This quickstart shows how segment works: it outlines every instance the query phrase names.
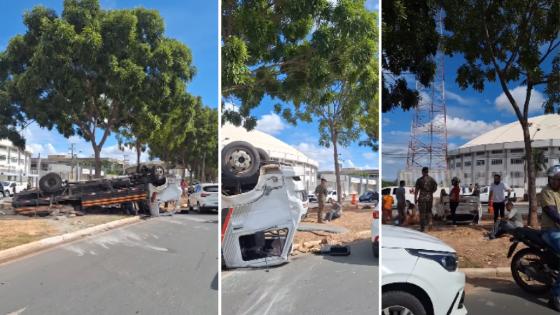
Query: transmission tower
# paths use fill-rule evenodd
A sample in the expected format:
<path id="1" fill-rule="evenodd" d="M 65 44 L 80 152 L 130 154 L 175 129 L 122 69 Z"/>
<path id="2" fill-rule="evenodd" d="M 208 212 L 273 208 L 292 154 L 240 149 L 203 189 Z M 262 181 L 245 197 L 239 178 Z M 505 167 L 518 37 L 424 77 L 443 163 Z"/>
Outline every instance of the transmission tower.
<path id="1" fill-rule="evenodd" d="M 407 157 L 407 169 L 411 170 L 426 166 L 432 169 L 437 169 L 443 171 L 445 178 L 447 175 L 447 139 L 445 90 L 444 71 L 444 55 L 441 44 L 435 56 L 436 70 L 433 82 L 429 86 L 425 86 L 417 81 L 416 88 L 419 93 L 421 98 L 418 105 L 415 110 L 412 122 Z M 443 13 L 440 11 L 437 18 L 437 28 L 440 35 L 443 35 Z"/>

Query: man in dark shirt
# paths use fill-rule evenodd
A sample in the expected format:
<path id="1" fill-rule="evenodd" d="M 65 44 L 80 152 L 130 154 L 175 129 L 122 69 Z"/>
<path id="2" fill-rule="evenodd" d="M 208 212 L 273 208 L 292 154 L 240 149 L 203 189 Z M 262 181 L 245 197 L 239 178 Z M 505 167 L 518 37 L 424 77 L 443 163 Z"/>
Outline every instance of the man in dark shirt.
<path id="1" fill-rule="evenodd" d="M 428 175 L 429 171 L 428 167 L 423 167 L 422 172 L 422 177 L 418 178 L 416 182 L 415 189 L 415 205 L 417 203 L 420 214 L 420 219 L 421 231 L 424 231 L 426 225 L 431 226 L 431 222 L 433 201 L 433 195 L 437 190 L 437 183 L 432 177 Z"/>

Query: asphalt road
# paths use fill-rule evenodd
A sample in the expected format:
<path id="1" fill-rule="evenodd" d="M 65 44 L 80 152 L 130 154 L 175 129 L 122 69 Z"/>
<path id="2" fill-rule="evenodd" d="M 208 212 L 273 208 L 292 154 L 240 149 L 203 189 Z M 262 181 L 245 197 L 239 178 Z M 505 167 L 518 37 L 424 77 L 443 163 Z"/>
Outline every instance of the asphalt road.
<path id="1" fill-rule="evenodd" d="M 546 315 L 559 314 L 547 307 L 547 299 L 544 297 L 537 297 L 524 292 L 511 279 L 495 278 L 479 278 L 475 279 L 467 279 L 465 305 L 469 314 L 484 315 L 506 314 L 511 315 L 522 315 L 533 314 Z"/>
<path id="2" fill-rule="evenodd" d="M 280 314 L 377 314 L 379 310 L 378 297 L 378 261 L 372 257 L 371 241 L 362 241 L 351 246 L 351 256 L 341 257 L 306 255 L 293 257 L 289 263 L 269 270 L 259 269 L 240 269 L 222 272 L 222 315 L 261 314 L 275 315 Z"/>
<path id="3" fill-rule="evenodd" d="M 156 218 L 107 232 L 8 263 L 0 266 L 0 314 L 19 315 L 116 314 L 218 314 L 218 278 L 217 215 L 198 215 L 192 214 Z"/>

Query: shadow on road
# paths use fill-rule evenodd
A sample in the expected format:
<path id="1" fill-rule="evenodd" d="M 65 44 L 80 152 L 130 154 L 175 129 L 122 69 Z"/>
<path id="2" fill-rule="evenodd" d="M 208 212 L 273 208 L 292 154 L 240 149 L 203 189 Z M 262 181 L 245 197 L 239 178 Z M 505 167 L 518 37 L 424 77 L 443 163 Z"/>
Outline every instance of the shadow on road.
<path id="1" fill-rule="evenodd" d="M 547 307 L 546 298 L 545 296 L 540 296 L 532 295 L 524 291 L 516 285 L 513 281 L 509 279 L 491 278 L 467 278 L 467 282 L 474 287 L 474 291 L 477 288 L 485 288 L 491 291 L 496 293 L 519 297 L 529 302 L 539 305 Z"/>
<path id="2" fill-rule="evenodd" d="M 360 265 L 375 266 L 379 265 L 378 259 L 373 257 L 371 241 L 369 240 L 361 240 L 350 243 L 344 245 L 350 246 L 351 250 L 351 254 L 348 256 L 338 256 L 322 255 L 323 259 L 339 263 Z"/>

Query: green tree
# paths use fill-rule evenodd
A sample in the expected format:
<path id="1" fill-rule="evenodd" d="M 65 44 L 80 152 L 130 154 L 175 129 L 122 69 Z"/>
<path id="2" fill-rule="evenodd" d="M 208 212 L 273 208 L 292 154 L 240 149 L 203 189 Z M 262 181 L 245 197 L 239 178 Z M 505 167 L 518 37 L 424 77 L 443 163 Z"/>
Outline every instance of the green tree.
<path id="1" fill-rule="evenodd" d="M 508 99 L 523 130 L 526 159 L 530 210 L 528 223 L 532 226 L 537 226 L 537 211 L 534 158 L 529 129 L 529 106 L 533 90 L 540 85 L 547 85 L 549 94 L 558 94 L 558 83 L 559 69 L 556 62 L 554 67 L 546 67 L 551 58 L 558 59 L 559 34 L 560 30 L 560 2 L 553 0 L 496 1 L 488 0 L 484 1 L 476 0 L 461 1 L 457 0 L 443 0 L 442 4 L 446 14 L 445 27 L 448 32 L 445 39 L 446 53 L 451 54 L 462 54 L 466 61 L 458 68 L 456 81 L 461 88 L 471 87 L 476 90 L 482 92 L 486 83 L 497 81 Z M 513 97 L 510 88 L 511 84 L 527 86 L 524 99 L 520 102 Z M 549 110 L 553 104 L 544 104 Z"/>
<path id="2" fill-rule="evenodd" d="M 333 146 L 333 156 L 337 186 L 337 191 L 341 192 L 339 156 L 339 146 L 346 146 L 358 139 L 365 125 L 363 119 L 370 110 L 372 116 L 376 115 L 377 99 L 378 72 L 377 61 L 377 20 L 375 14 L 366 10 L 362 1 L 340 1 L 327 17 L 318 24 L 309 41 L 306 48 L 309 52 L 305 57 L 305 62 L 299 65 L 298 70 L 288 73 L 284 79 L 284 84 L 290 86 L 289 97 L 297 101 L 293 103 L 293 111 L 288 107 L 276 106 L 276 111 L 282 114 L 287 121 L 295 123 L 299 120 L 316 120 L 319 125 L 320 138 L 318 143 L 326 147 Z M 377 134 L 378 124 L 369 121 L 370 126 L 366 127 L 372 136 Z M 338 194 L 339 202 L 343 195 Z"/>
<path id="3" fill-rule="evenodd" d="M 26 34 L 13 37 L 0 59 L 1 73 L 8 74 L 3 77 L 10 103 L 20 106 L 28 119 L 34 120 L 41 126 L 50 129 L 54 128 L 64 136 L 78 135 L 91 143 L 95 158 L 95 172 L 98 177 L 101 170 L 100 153 L 109 135 L 128 123 L 135 112 L 146 106 L 151 107 L 159 101 L 184 92 L 186 83 L 191 79 L 195 71 L 191 64 L 192 60 L 190 51 L 184 44 L 164 36 L 164 22 L 157 11 L 140 8 L 129 10 L 102 10 L 97 0 L 65 0 L 62 15 L 58 16 L 54 10 L 39 6 L 24 14 L 24 23 L 27 27 Z"/>
<path id="4" fill-rule="evenodd" d="M 393 0 L 382 3 L 382 10 L 382 112 L 388 112 L 397 107 L 406 110 L 416 107 L 419 101 L 419 95 L 414 87 L 409 87 L 403 75 L 413 75 L 415 79 L 425 86 L 429 85 L 435 75 L 435 64 L 433 59 L 438 49 L 439 36 L 436 30 L 436 14 L 438 8 L 433 1 Z"/>

